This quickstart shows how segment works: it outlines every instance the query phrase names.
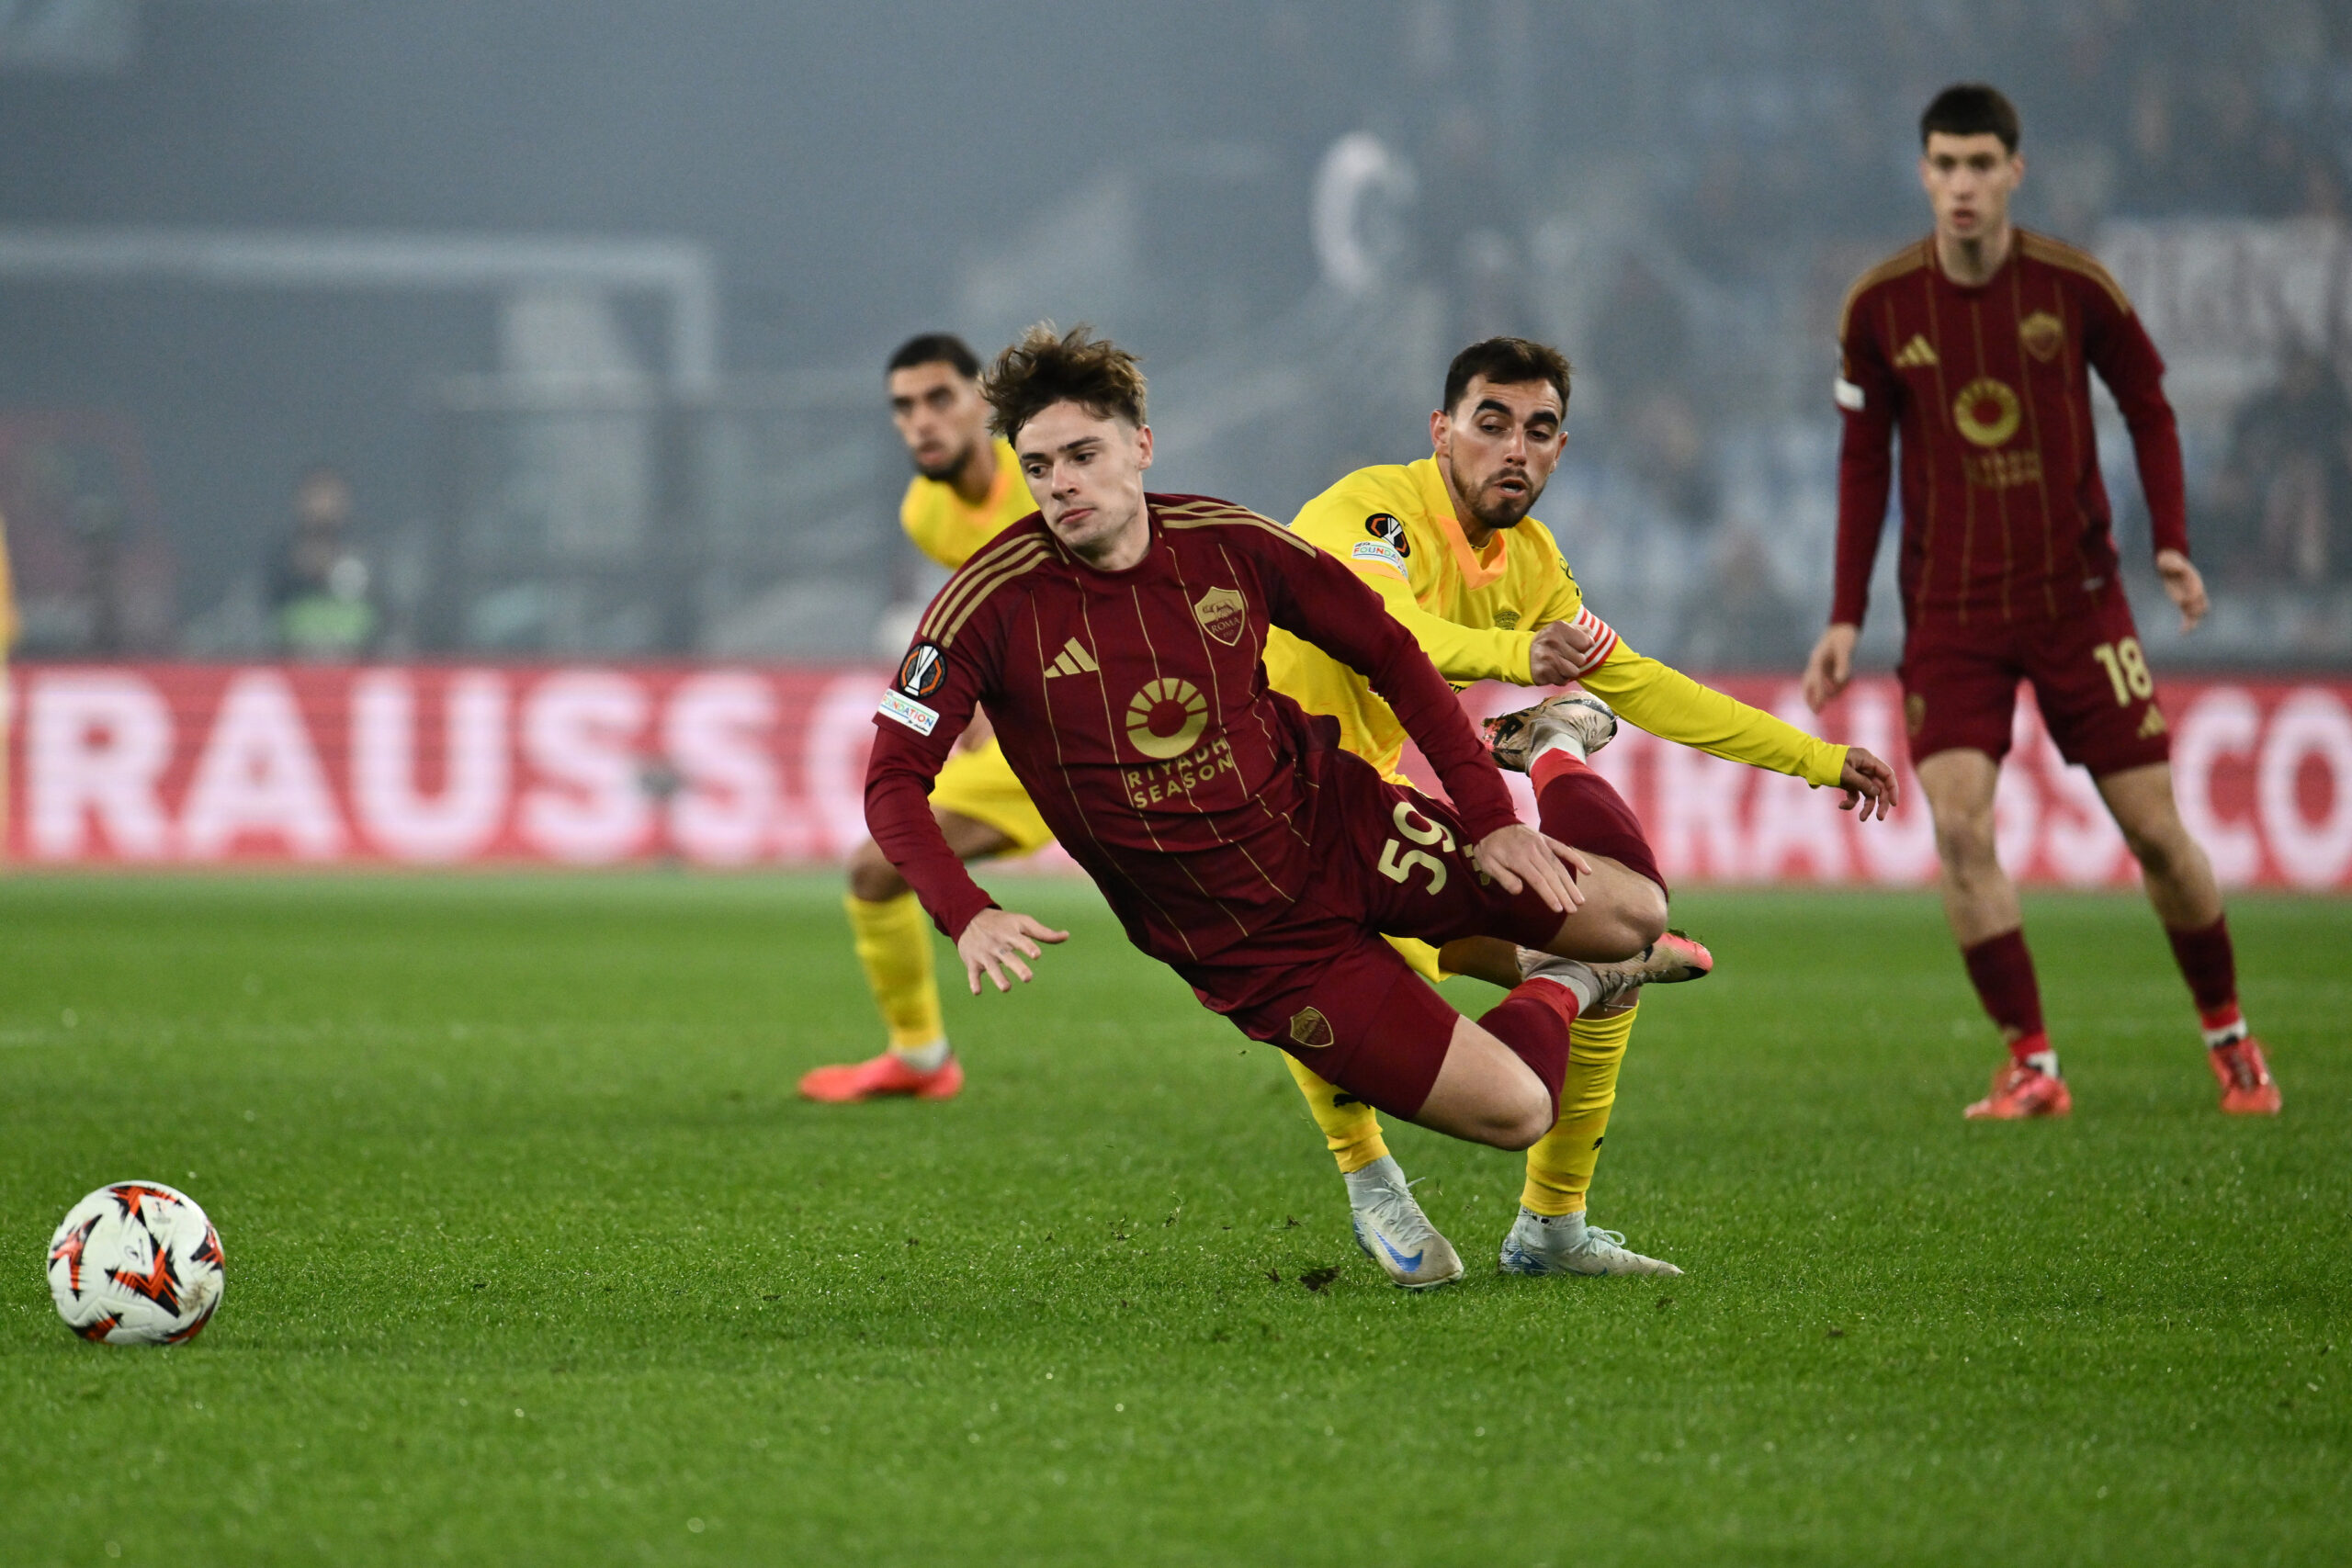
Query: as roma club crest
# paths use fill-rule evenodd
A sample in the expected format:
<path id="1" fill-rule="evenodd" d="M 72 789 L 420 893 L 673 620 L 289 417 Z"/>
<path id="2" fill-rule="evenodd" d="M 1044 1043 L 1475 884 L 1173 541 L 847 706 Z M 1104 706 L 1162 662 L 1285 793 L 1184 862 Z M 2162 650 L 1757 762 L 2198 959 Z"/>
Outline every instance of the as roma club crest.
<path id="1" fill-rule="evenodd" d="M 2037 310 L 2024 318 L 2019 324 L 2019 334 L 2022 346 L 2039 361 L 2048 364 L 2054 358 L 2063 344 L 2064 331 L 2063 322 L 2055 314 Z"/>
<path id="2" fill-rule="evenodd" d="M 1326 1017 L 1317 1009 L 1308 1006 L 1295 1013 L 1290 1021 L 1289 1032 L 1293 1041 L 1301 1047 L 1312 1049 L 1326 1049 L 1335 1043 L 1335 1033 Z"/>
<path id="3" fill-rule="evenodd" d="M 944 660 L 940 649 L 930 642 L 922 642 L 910 649 L 899 669 L 896 683 L 901 692 L 919 700 L 927 697 L 936 691 L 944 680 Z"/>
<path id="4" fill-rule="evenodd" d="M 1236 644 L 1246 621 L 1246 601 L 1237 590 L 1218 587 L 1207 592 L 1193 605 L 1195 615 L 1205 631 L 1221 642 L 1230 646 Z"/>
<path id="5" fill-rule="evenodd" d="M 1365 520 L 1365 531 L 1374 538 L 1395 549 L 1400 556 L 1410 557 L 1410 544 L 1405 528 L 1400 520 L 1391 514 L 1383 513 L 1370 515 Z"/>

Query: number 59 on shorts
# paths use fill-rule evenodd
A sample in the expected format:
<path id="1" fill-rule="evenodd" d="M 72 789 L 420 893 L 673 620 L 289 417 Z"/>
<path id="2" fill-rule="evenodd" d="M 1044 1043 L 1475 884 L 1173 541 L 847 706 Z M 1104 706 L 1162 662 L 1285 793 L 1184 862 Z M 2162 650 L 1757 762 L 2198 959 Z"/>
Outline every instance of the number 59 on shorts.
<path id="1" fill-rule="evenodd" d="M 1444 887 L 1448 874 L 1445 863 L 1421 848 L 1408 851 L 1398 840 L 1391 839 L 1384 842 L 1377 866 L 1384 875 L 1399 884 L 1406 883 L 1415 870 L 1425 866 L 1430 874 L 1428 892 L 1433 896 Z M 1398 832 L 1417 844 L 1440 846 L 1448 852 L 1456 849 L 1452 836 L 1442 824 L 1425 819 L 1408 802 L 1399 801 L 1392 816 Z"/>

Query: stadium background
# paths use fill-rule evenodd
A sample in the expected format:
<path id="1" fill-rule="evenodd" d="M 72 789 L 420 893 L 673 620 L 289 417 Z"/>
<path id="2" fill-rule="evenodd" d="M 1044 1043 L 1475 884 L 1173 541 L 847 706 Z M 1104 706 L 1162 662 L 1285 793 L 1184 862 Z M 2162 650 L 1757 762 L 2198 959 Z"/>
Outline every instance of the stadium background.
<path id="1" fill-rule="evenodd" d="M 1165 486 L 1229 495 L 1279 517 L 1351 466 L 1413 456 L 1447 351 L 1489 331 L 1545 335 L 1579 363 L 1569 456 L 1540 510 L 1628 640 L 1781 710 L 1826 606 L 1835 500 L 1830 328 L 1846 281 L 1925 224 L 1911 164 L 1917 106 L 1954 75 L 1986 74 L 2018 96 L 2028 122 L 2023 221 L 2095 247 L 2132 292 L 2168 360 L 2189 464 L 2193 536 L 2217 608 L 2192 641 L 2158 613 L 2129 446 L 2109 410 L 2101 443 L 2147 640 L 2179 731 L 2186 804 L 2233 883 L 2342 888 L 2352 877 L 2352 411 L 2343 385 L 2352 299 L 2352 40 L 2326 6 L 2221 8 L 2149 0 L 1984 10 L 1921 4 L 1535 6 L 1525 0 L 1111 8 L 1052 1 L 1015 7 L 441 4 L 61 0 L 1 9 L 0 494 L 19 607 L 6 852 L 17 862 L 825 860 L 854 840 L 862 696 L 936 579 L 894 526 L 905 464 L 879 406 L 879 361 L 906 333 L 943 325 L 990 346 L 1037 316 L 1091 320 L 1147 355 Z M 1634 743 L 1610 755 L 1683 878 L 1921 881 L 1925 824 L 1865 847 L 1794 787 Z M 346 476 L 364 632 L 290 662 L 281 577 L 299 475 L 322 463 Z M 2050 882 L 2127 880 L 2120 844 L 2026 718 L 2003 816 L 2012 860 Z M 1834 732 L 1895 751 L 1883 683 L 1832 714 Z M 1898 622 L 1886 550 L 1863 657 L 1885 668 Z"/>

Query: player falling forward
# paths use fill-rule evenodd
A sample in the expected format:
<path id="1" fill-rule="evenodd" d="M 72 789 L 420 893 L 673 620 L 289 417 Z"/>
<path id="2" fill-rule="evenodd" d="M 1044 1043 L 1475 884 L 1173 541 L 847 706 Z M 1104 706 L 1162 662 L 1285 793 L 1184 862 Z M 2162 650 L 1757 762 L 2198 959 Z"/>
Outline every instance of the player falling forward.
<path id="1" fill-rule="evenodd" d="M 2124 592 L 2095 447 L 2086 370 L 2096 368 L 2123 411 L 2151 513 L 2156 570 L 2188 631 L 2208 608 L 2200 574 L 2188 559 L 2180 447 L 2157 352 L 2116 282 L 2086 253 L 2011 226 L 2008 201 L 2024 174 L 2016 109 L 1989 85 L 1948 87 L 1922 115 L 1920 175 L 1934 214 L 1934 233 L 1863 275 L 1847 296 L 1837 400 L 1844 411 L 1836 586 L 1830 623 L 1806 664 L 1805 697 L 1817 711 L 1848 683 L 1889 490 L 1889 436 L 1902 432 L 1901 583 L 1906 631 L 1900 671 L 1910 746 L 1934 818 L 1945 909 L 1971 979 L 2011 1054 L 1988 1096 L 1965 1109 L 1971 1119 L 2067 1115 L 2072 1100 L 2046 1032 L 2017 894 L 1996 858 L 1995 795 L 1998 766 L 2009 745 L 2017 683 L 2030 681 L 2042 718 L 2065 761 L 2086 768 L 2144 874 L 2144 886 L 2197 1006 L 2224 1112 L 2277 1113 L 2281 1097 L 2239 1007 L 2232 943 L 2211 862 L 2182 824 L 2172 789 L 2167 731 Z"/>
<path id="2" fill-rule="evenodd" d="M 1557 699 L 1489 723 L 1498 761 L 1531 772 L 1542 791 L 1571 759 L 1580 761 L 1615 732 L 1610 707 L 1648 731 L 1732 760 L 1801 776 L 1815 785 L 1862 784 L 1877 760 L 1821 740 L 1635 653 L 1591 613 L 1549 529 L 1530 515 L 1564 451 L 1571 367 L 1555 348 L 1507 336 L 1475 344 L 1454 357 L 1430 426 L 1433 455 L 1408 465 L 1362 468 L 1307 503 L 1292 525 L 1368 583 L 1446 680 L 1460 686 L 1488 679 L 1544 687 L 1577 681 L 1592 697 Z M 1587 1200 L 1636 1012 L 1637 991 L 1580 1014 L 1574 1027 L 1560 1118 L 1528 1151 L 1520 1213 L 1500 1251 L 1503 1270 L 1521 1273 L 1678 1273 L 1674 1267 L 1624 1249 L 1620 1236 L 1586 1226 Z M 1412 1203 L 1370 1107 L 1331 1089 L 1294 1056 L 1289 1059 L 1350 1190 L 1360 1242 L 1396 1278 L 1396 1258 L 1453 1258 L 1453 1250 Z M 1360 672 L 1279 628 L 1270 636 L 1266 665 L 1272 685 L 1309 711 L 1337 716 L 1341 745 L 1398 786 L 1406 728 Z M 1661 907 L 1668 890 L 1638 821 L 1604 785 L 1578 819 L 1577 848 L 1639 879 Z M 1408 961 L 1428 979 L 1458 971 L 1508 985 L 1517 980 L 1467 942 L 1436 955 L 1423 943 L 1402 944 Z"/>
<path id="3" fill-rule="evenodd" d="M 989 406 L 979 392 L 978 358 L 959 338 L 933 333 L 910 339 L 891 355 L 886 374 L 893 420 L 917 469 L 901 503 L 901 526 L 922 553 L 952 570 L 1003 529 L 1035 509 L 1009 446 L 988 432 Z M 889 1035 L 887 1052 L 862 1063 L 820 1067 L 802 1077 L 798 1090 L 809 1099 L 840 1103 L 894 1094 L 944 1100 L 960 1091 L 964 1075 L 945 1036 L 928 924 L 914 895 L 871 840 L 850 856 L 845 907 L 857 954 Z M 966 861 L 1031 852 L 1051 841 L 1051 835 L 981 721 L 967 731 L 933 785 L 930 806 L 952 851 Z"/>
<path id="4" fill-rule="evenodd" d="M 1152 450 L 1140 374 L 1115 344 L 1038 328 L 997 359 L 985 389 L 1042 510 L 977 553 L 933 602 L 879 714 L 865 798 L 875 839 L 957 946 L 970 988 L 1032 978 L 1027 961 L 1068 934 L 993 904 L 944 840 L 924 797 L 958 733 L 984 700 L 1011 764 L 1067 849 L 1094 878 L 1136 946 L 1175 967 L 1204 1002 L 1254 1038 L 1313 1056 L 1318 1072 L 1358 1098 L 1435 1130 L 1496 1146 L 1523 1150 L 1555 1124 L 1574 1018 L 1639 982 L 1685 974 L 1678 954 L 1653 946 L 1665 929 L 1665 898 L 1651 881 L 1566 845 L 1614 793 L 1567 751 L 1555 751 L 1539 795 L 1544 833 L 1517 823 L 1498 770 L 1443 681 L 1374 593 L 1335 558 L 1266 520 L 1216 500 L 1144 493 Z M 1448 786 L 1453 805 L 1391 783 L 1334 743 L 1337 726 L 1266 688 L 1261 660 L 1271 626 L 1280 626 L 1364 673 Z M 1438 942 L 1481 934 L 1531 948 L 1523 981 L 1477 1021 L 1454 1013 L 1379 936 L 1384 931 Z M 1891 805 L 1892 775 L 1878 773 L 1849 799 Z"/>
<path id="5" fill-rule="evenodd" d="M 954 335 L 932 333 L 910 339 L 892 355 L 886 369 L 892 417 L 918 470 L 902 501 L 901 523 L 910 537 L 929 557 L 952 569 L 1035 506 L 1007 443 L 990 435 L 976 355 Z M 917 899 L 881 852 L 869 840 L 851 855 L 845 908 L 862 965 L 888 1032 L 888 1050 L 867 1061 L 817 1068 L 802 1077 L 799 1092 L 820 1101 L 844 1103 L 892 1095 L 943 1100 L 960 1091 L 965 1075 L 945 1037 L 928 927 Z M 981 716 L 966 731 L 932 789 L 931 807 L 950 846 L 966 861 L 1033 852 L 1052 841 L 1052 834 L 1012 772 Z M 1380 1257 L 1384 1267 L 1417 1283 L 1458 1278 L 1461 1265 L 1441 1236 L 1437 1249 Z M 1392 1194 L 1375 1174 L 1353 1181 L 1401 1235 L 1419 1214 L 1399 1175 Z M 1296 1069 L 1301 1090 L 1318 1119 L 1343 1095 L 1301 1066 Z"/>

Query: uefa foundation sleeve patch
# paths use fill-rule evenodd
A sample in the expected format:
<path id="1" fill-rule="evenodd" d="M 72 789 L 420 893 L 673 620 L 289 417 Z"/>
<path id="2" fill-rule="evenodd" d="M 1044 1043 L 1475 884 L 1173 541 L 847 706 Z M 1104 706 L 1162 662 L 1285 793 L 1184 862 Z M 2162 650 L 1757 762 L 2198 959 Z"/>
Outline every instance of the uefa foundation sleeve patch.
<path id="1" fill-rule="evenodd" d="M 936 727 L 940 716 L 937 711 L 895 690 L 885 692 L 877 709 L 877 715 L 890 717 L 922 735 L 929 736 Z"/>
<path id="2" fill-rule="evenodd" d="M 1355 544 L 1351 551 L 1351 558 L 1360 561 L 1373 561 L 1387 566 L 1403 575 L 1406 571 L 1405 559 L 1394 547 L 1379 540 L 1365 540 Z"/>

